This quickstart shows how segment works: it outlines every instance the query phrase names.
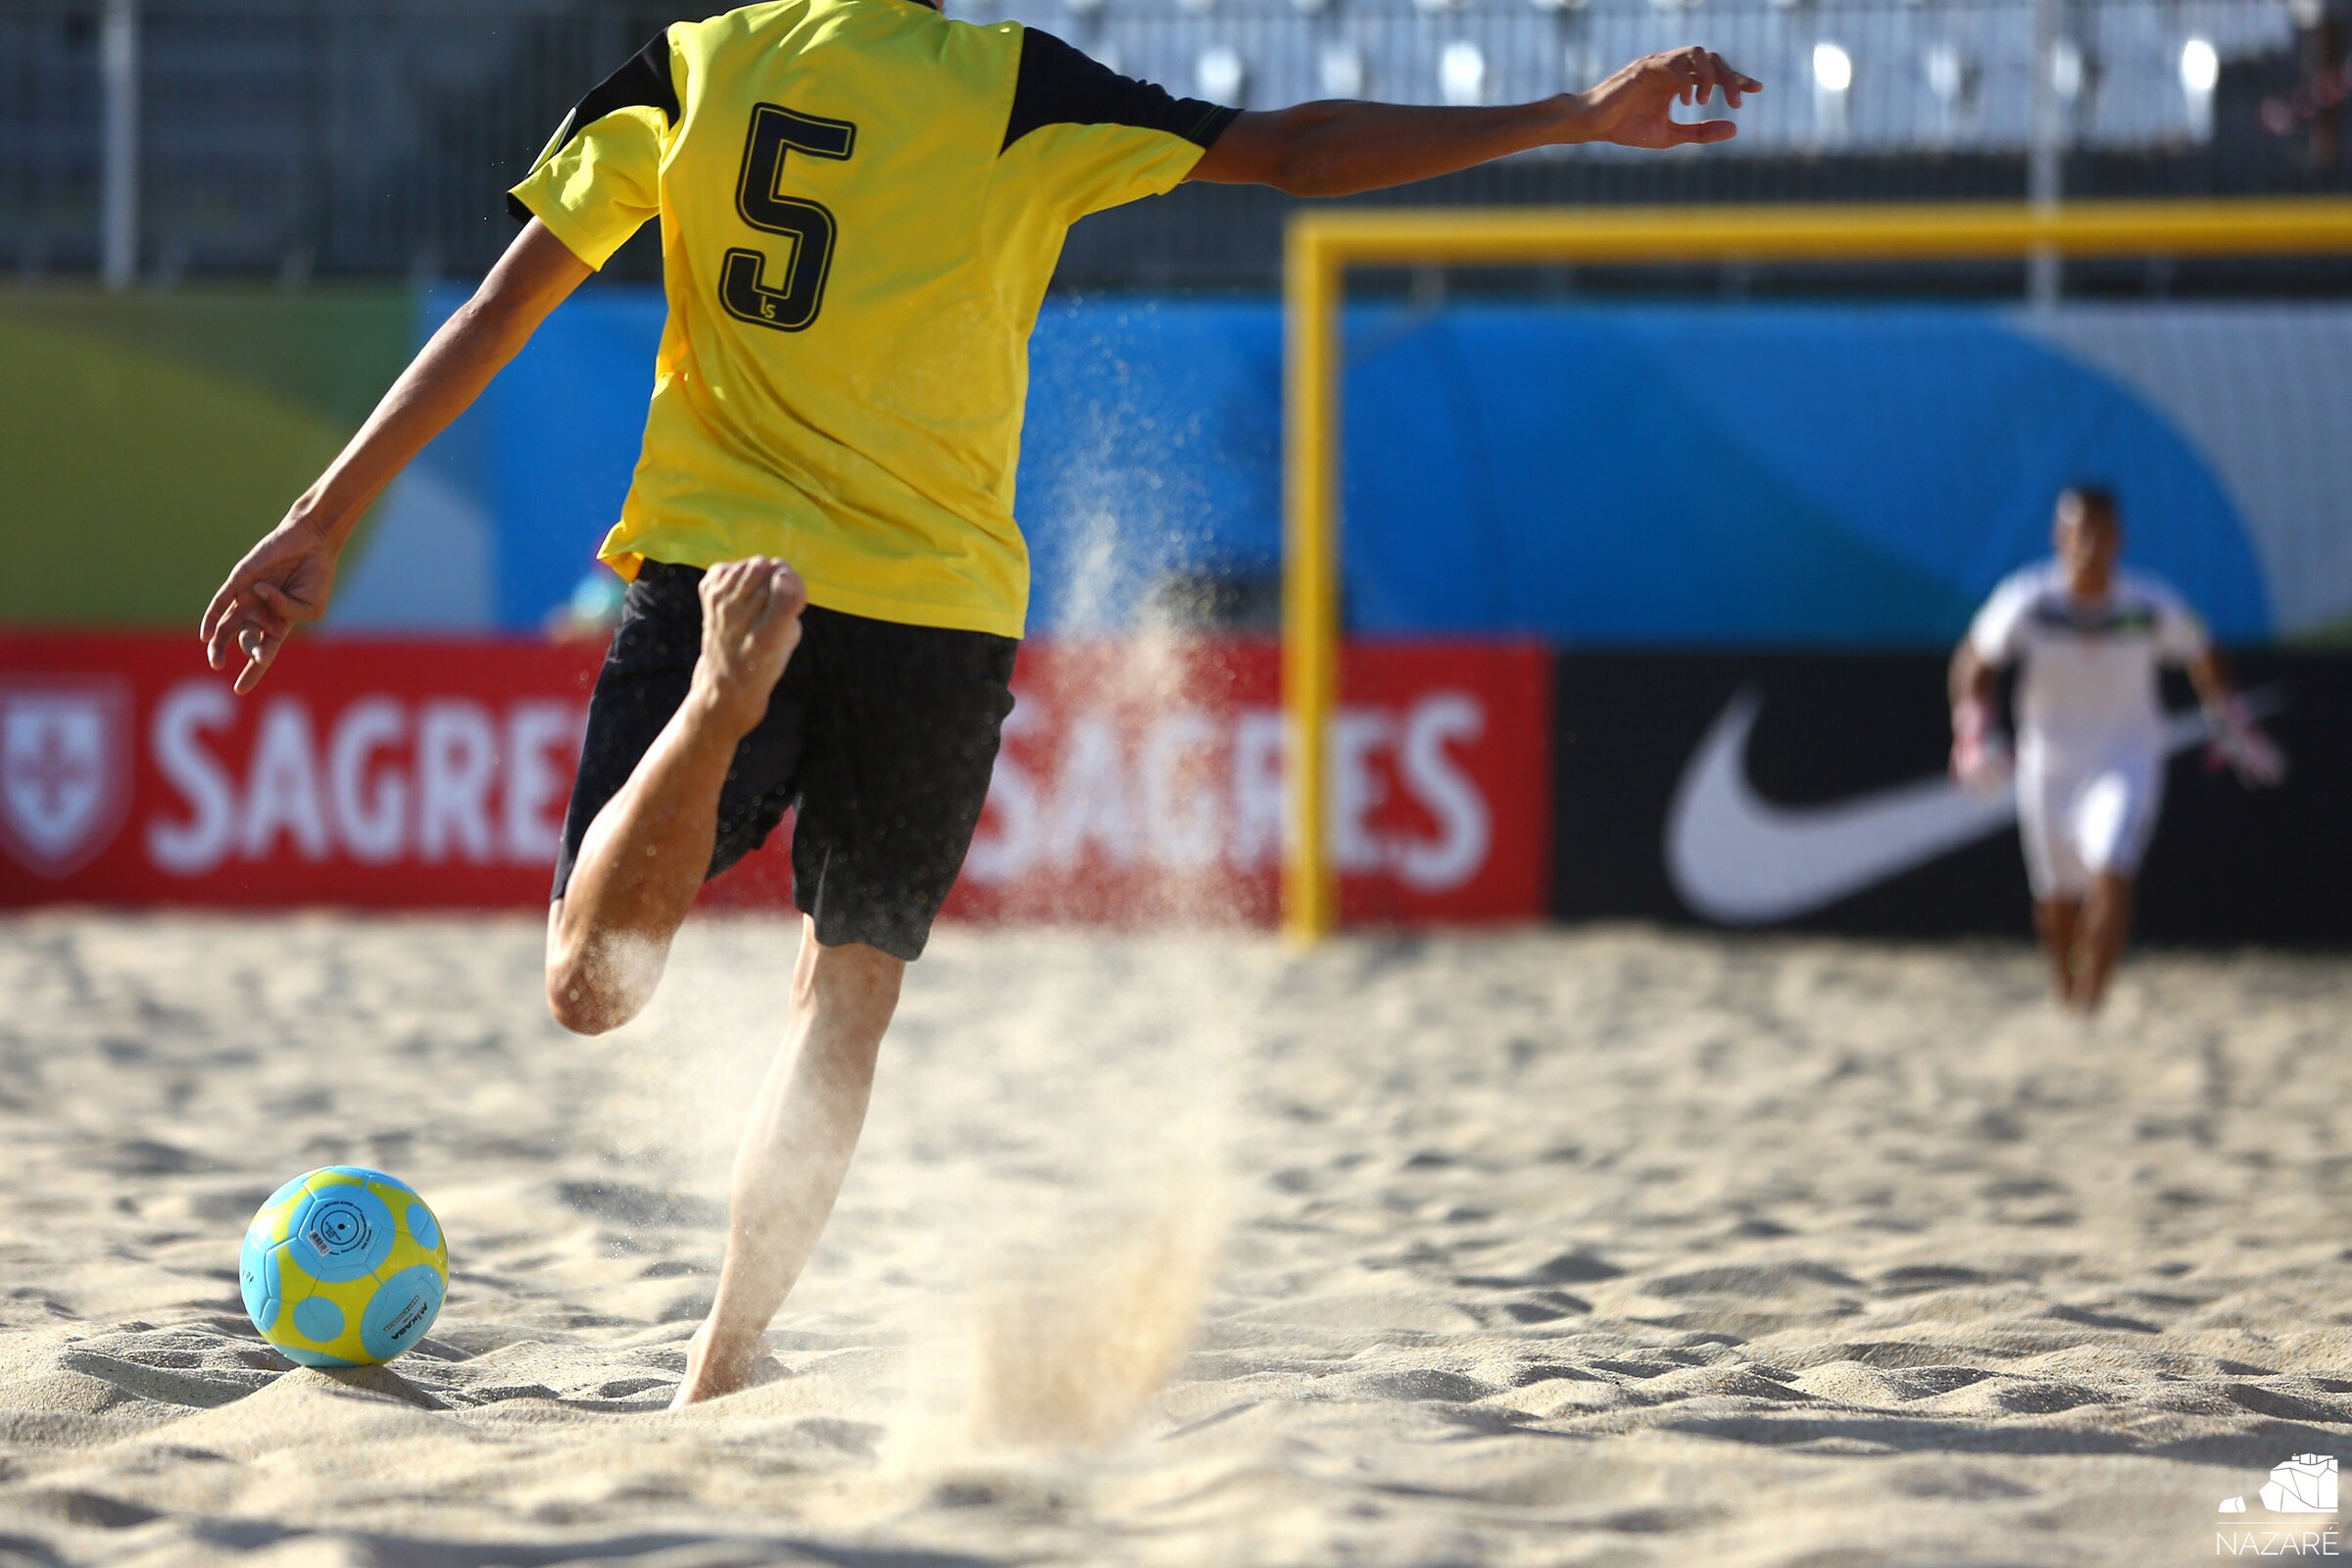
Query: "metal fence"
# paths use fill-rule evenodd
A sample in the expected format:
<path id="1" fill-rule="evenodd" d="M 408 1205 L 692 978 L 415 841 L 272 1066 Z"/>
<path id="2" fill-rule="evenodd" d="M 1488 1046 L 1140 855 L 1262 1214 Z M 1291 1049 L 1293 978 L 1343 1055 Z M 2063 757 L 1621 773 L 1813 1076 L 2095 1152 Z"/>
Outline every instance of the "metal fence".
<path id="1" fill-rule="evenodd" d="M 1173 89 L 1259 108 L 1313 97 L 1363 95 L 1413 101 L 1501 102 L 1584 85 L 1627 57 L 1683 41 L 1706 41 L 1772 85 L 1740 115 L 1740 139 L 1700 156 L 1624 158 L 1590 150 L 1517 160 L 1427 193 L 1451 200 L 1624 200 L 2023 194 L 2033 147 L 2071 189 L 2291 189 L 2343 185 L 2341 171 L 2313 167 L 2301 142 L 2258 123 L 2299 78 L 2288 0 L 958 0 L 955 13 L 983 23 L 1014 14 Z M 529 0 L 466 9 L 292 0 L 0 0 L 0 266 L 26 277 L 96 272 L 166 282 L 188 273 L 376 275 L 479 271 L 510 236 L 500 200 L 570 102 L 674 14 L 602 0 Z M 1072 271 L 1095 282 L 1257 282 L 1267 277 L 1282 203 L 1258 193 L 1193 193 L 1189 211 L 1101 222 L 1072 251 Z M 621 258 L 620 271 L 644 273 L 657 259 L 644 242 Z"/>
<path id="2" fill-rule="evenodd" d="M 1012 4 L 968 2 L 956 9 L 976 20 L 1007 15 L 1062 34 L 1114 67 L 1200 96 L 1258 109 L 1314 98 L 1373 96 L 1427 104 L 1520 101 L 1586 87 L 1628 59 L 1691 42 L 1705 43 L 1771 86 L 1738 115 L 1742 133 L 1724 154 L 2024 152 L 2035 140 L 2035 56 L 2046 54 L 2051 132 L 2060 143 L 2104 150 L 2189 148 L 2212 139 L 2214 99 L 2223 63 L 2280 53 L 2296 41 L 2287 0 L 1309 0 L 1309 6 L 1208 0 L 1012 0 Z"/>
<path id="3" fill-rule="evenodd" d="M 568 104 L 661 25 L 662 18 L 614 7 L 457 11 L 335 9 L 265 3 L 143 8 L 137 17 L 130 85 L 135 105 L 135 271 L 167 280 L 188 271 L 385 273 L 478 270 L 512 232 L 500 205 L 503 187 L 520 175 Z M 109 22 L 105 5 L 19 3 L 0 6 L 0 256 L 26 273 L 92 270 L 103 261 Z"/>

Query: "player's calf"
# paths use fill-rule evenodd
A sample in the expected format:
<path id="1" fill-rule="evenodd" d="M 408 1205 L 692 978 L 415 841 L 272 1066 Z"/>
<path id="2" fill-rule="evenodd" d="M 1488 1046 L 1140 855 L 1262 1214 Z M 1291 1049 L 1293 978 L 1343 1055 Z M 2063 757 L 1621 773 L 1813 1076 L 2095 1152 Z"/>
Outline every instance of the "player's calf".
<path id="1" fill-rule="evenodd" d="M 2086 1014 L 2097 1012 L 2103 1003 L 2110 978 L 2128 943 L 2132 914 L 2133 885 L 2130 875 L 2102 869 L 2093 875 L 2090 891 L 2083 905 L 2082 944 L 2082 966 L 2072 1001 L 2077 1009 Z"/>
<path id="2" fill-rule="evenodd" d="M 552 1016 L 573 1031 L 594 1035 L 626 1023 L 650 1001 L 673 938 L 714 861 L 720 798 L 741 743 L 764 718 L 777 682 L 801 638 L 807 591 L 791 567 L 770 558 L 753 558 L 712 566 L 697 585 L 702 612 L 701 647 L 687 693 L 615 793 L 597 810 L 551 910 L 546 966 L 547 995 Z"/>
<path id="3" fill-rule="evenodd" d="M 805 1266 L 825 1226 L 856 1148 L 871 1093 L 877 1054 L 901 994 L 906 961 L 864 944 L 822 945 L 812 919 L 806 923 L 795 971 L 787 1041 L 753 1104 L 734 1171 L 727 1250 L 709 1318 L 689 1347 L 687 1368 L 674 1401 L 681 1407 L 760 1382 L 760 1337 Z"/>
<path id="4" fill-rule="evenodd" d="M 2060 1006 L 2072 1007 L 2079 966 L 2078 945 L 2081 921 L 2081 905 L 2078 899 L 2060 896 L 2036 899 L 2034 906 L 2034 921 L 2049 968 L 2055 1000 Z"/>

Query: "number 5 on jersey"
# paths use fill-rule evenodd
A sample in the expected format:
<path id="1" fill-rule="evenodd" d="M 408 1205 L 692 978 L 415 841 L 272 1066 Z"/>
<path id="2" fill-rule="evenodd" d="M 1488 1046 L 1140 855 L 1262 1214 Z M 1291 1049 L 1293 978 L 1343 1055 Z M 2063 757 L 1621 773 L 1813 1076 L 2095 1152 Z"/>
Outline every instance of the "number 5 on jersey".
<path id="1" fill-rule="evenodd" d="M 763 102 L 754 107 L 741 169 L 736 205 L 740 218 L 753 228 L 789 239 L 780 287 L 767 283 L 769 253 L 747 247 L 729 247 L 724 257 L 719 292 L 723 309 L 736 319 L 788 331 L 800 331 L 814 322 L 820 308 L 836 233 L 834 215 L 820 203 L 778 193 L 788 151 L 839 161 L 851 158 L 857 136 L 855 123 L 804 114 Z"/>

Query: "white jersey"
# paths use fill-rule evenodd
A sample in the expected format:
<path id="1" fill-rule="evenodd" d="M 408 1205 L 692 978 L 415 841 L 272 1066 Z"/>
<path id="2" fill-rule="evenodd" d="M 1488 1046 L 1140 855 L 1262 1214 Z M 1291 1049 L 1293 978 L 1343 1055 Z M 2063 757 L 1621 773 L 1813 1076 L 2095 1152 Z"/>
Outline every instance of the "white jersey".
<path id="1" fill-rule="evenodd" d="M 2121 571 L 2099 602 L 2076 601 L 2057 563 L 2023 568 L 2002 582 L 1972 622 L 1968 640 L 1980 658 L 1993 664 L 2023 663 L 2017 703 L 2020 750 L 2084 759 L 2161 748 L 2163 731 L 2158 679 L 2160 663 L 2192 662 L 2208 647 L 2204 627 L 2180 598 L 2162 582 Z"/>

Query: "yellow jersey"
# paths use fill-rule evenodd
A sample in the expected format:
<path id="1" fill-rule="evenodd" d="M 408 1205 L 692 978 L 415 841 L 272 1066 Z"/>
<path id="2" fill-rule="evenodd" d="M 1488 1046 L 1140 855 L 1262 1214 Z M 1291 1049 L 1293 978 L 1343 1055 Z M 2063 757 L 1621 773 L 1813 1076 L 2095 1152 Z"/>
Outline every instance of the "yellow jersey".
<path id="1" fill-rule="evenodd" d="M 630 578 L 644 559 L 696 566 L 760 553 L 791 562 L 817 605 L 875 619 L 1021 636 L 1028 593 L 1028 556 L 1012 513 L 1030 333 L 1068 227 L 1084 215 L 1176 186 L 1236 113 L 1120 76 L 1050 35 L 1012 23 L 982 26 L 951 21 L 912 0 L 778 0 L 669 27 L 575 106 L 509 201 L 518 220 L 535 216 L 586 264 L 599 269 L 647 219 L 661 217 L 667 308 L 640 461 L 600 557 Z"/>

